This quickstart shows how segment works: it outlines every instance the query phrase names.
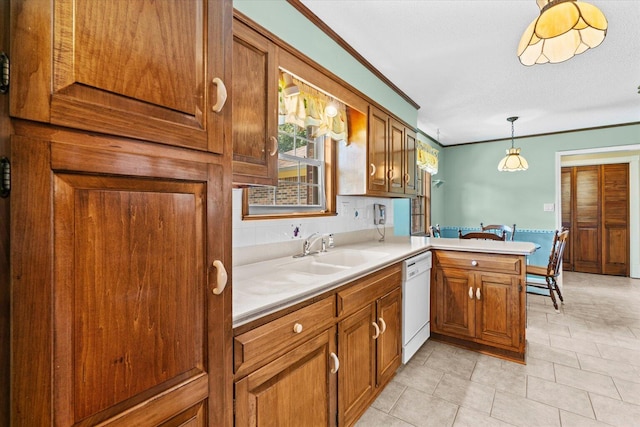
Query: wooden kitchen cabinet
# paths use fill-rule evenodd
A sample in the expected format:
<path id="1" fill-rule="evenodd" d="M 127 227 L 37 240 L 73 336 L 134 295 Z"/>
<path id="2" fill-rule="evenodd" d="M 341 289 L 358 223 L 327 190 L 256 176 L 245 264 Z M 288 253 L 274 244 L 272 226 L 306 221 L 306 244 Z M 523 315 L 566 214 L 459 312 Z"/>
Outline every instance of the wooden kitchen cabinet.
<path id="1" fill-rule="evenodd" d="M 278 178 L 278 84 L 279 74 L 277 56 L 278 48 L 275 44 L 240 20 L 237 15 L 233 24 L 233 157 L 233 183 L 240 185 L 267 185 L 276 186 Z"/>
<path id="2" fill-rule="evenodd" d="M 231 289 L 216 295 L 226 282 L 223 272 L 231 267 L 230 238 L 230 183 L 222 157 L 200 151 L 57 128 L 32 122 L 15 121 L 11 140 L 12 180 L 11 211 L 12 331 L 11 426 L 164 425 L 232 425 L 231 320 Z"/>
<path id="3" fill-rule="evenodd" d="M 214 152 L 222 154 L 225 122 L 231 118 L 224 106 L 230 84 L 232 2 L 215 0 L 130 0 L 125 2 L 82 0 L 52 0 L 45 8 L 40 0 L 17 0 L 11 2 L 11 73 L 10 116 L 74 128 Z"/>
<path id="4" fill-rule="evenodd" d="M 369 161 L 368 192 L 372 194 L 395 196 L 416 196 L 416 136 L 414 131 L 405 126 L 393 117 L 373 106 L 369 106 L 369 115 L 368 159 Z"/>
<path id="5" fill-rule="evenodd" d="M 431 301 L 432 307 L 432 338 L 450 342 L 517 361 L 524 362 L 525 336 L 525 327 L 524 256 L 512 255 L 470 253 L 450 251 L 434 251 L 434 276 Z"/>
<path id="6" fill-rule="evenodd" d="M 339 374 L 338 391 L 339 400 L 338 405 L 339 425 L 353 425 L 392 377 L 401 363 L 401 267 L 397 265 L 367 277 L 345 290 L 338 293 L 338 308 L 344 318 L 338 324 L 338 342 L 341 370 Z"/>
<path id="7" fill-rule="evenodd" d="M 336 425 L 336 369 L 342 369 L 337 362 L 335 332 L 335 326 L 290 350 L 281 357 L 256 370 L 235 383 L 236 407 L 236 426 L 272 426 L 295 427 L 299 426 L 322 427 Z"/>

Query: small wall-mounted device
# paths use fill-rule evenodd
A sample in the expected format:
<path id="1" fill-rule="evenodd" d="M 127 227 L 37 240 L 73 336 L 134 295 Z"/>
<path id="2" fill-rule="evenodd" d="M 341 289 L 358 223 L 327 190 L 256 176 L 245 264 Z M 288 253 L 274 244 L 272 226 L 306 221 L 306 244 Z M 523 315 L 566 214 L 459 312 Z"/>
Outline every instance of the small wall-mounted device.
<path id="1" fill-rule="evenodd" d="M 382 204 L 374 204 L 374 224 L 377 225 L 384 225 L 386 222 L 386 206 Z"/>

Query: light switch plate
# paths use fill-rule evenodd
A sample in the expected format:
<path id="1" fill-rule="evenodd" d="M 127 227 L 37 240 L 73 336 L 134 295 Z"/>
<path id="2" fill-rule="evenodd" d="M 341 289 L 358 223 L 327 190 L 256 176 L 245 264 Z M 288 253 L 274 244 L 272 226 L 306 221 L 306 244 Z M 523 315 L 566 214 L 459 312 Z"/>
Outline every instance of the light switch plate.
<path id="1" fill-rule="evenodd" d="M 546 212 L 552 212 L 555 210 L 555 206 L 554 203 L 545 203 L 543 206 L 543 210 Z"/>

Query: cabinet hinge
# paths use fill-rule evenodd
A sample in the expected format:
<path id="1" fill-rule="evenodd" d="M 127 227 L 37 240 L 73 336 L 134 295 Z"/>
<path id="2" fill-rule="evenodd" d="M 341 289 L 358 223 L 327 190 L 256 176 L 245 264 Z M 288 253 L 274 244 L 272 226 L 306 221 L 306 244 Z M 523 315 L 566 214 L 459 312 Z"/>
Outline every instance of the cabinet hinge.
<path id="1" fill-rule="evenodd" d="M 0 160 L 0 197 L 5 198 L 9 196 L 11 187 L 11 175 L 10 162 L 8 158 L 2 157 Z"/>
<path id="2" fill-rule="evenodd" d="M 0 52 L 0 93 L 4 94 L 8 92 L 9 88 L 10 64 L 9 58 L 4 52 Z"/>
<path id="3" fill-rule="evenodd" d="M 519 292 L 522 292 L 523 291 L 523 287 L 522 284 L 520 284 L 518 290 L 519 288 Z"/>

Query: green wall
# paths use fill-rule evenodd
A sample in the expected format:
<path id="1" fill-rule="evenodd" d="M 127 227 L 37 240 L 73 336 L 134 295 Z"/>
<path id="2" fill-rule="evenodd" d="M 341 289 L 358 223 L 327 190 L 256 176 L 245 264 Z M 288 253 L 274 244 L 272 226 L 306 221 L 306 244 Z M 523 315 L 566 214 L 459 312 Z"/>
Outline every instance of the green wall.
<path id="1" fill-rule="evenodd" d="M 292 6 L 284 0 L 234 0 L 234 8 L 274 34 L 366 95 L 407 123 L 415 127 L 417 122 L 417 110 L 350 55 L 322 31 L 303 16 Z"/>
<path id="2" fill-rule="evenodd" d="M 534 229 L 551 230 L 556 227 L 556 212 L 543 212 L 543 204 L 556 202 L 556 152 L 595 148 L 634 145 L 640 144 L 640 124 L 565 133 L 552 135 L 516 139 L 515 146 L 522 149 L 521 153 L 530 164 L 527 171 L 509 173 L 497 171 L 497 165 L 510 145 L 510 141 L 504 141 L 445 147 L 442 162 L 445 183 L 440 188 L 443 192 L 443 209 L 432 209 L 433 221 L 443 226 L 466 227 L 478 227 L 480 222 L 509 224 L 516 223 L 519 229 Z"/>

